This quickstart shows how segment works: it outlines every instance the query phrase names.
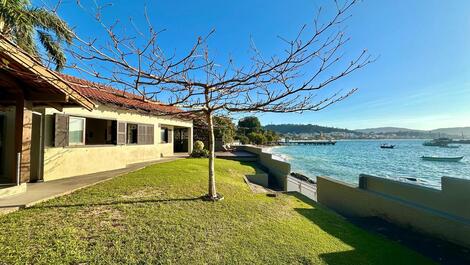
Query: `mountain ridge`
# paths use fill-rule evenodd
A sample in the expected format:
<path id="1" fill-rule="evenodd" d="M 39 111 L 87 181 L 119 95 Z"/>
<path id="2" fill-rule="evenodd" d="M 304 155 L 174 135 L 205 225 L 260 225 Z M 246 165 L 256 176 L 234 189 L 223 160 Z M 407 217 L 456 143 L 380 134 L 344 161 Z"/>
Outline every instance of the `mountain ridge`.
<path id="1" fill-rule="evenodd" d="M 411 134 L 431 134 L 437 137 L 437 135 L 442 134 L 442 136 L 457 137 L 470 137 L 470 126 L 462 127 L 451 127 L 428 130 L 413 129 L 401 127 L 395 127 L 391 126 L 387 127 L 380 127 L 351 130 L 344 128 L 331 127 L 312 124 L 293 124 L 290 123 L 286 124 L 271 124 L 263 126 L 263 128 L 283 134 L 304 134 L 327 133 L 337 132 L 363 134 Z"/>

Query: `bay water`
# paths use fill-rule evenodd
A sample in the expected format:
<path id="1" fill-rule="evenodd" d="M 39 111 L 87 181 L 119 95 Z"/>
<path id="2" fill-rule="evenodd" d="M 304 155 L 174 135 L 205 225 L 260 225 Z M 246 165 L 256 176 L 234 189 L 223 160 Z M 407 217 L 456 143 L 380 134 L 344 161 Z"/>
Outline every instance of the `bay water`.
<path id="1" fill-rule="evenodd" d="M 461 144 L 459 148 L 447 148 L 427 146 L 422 146 L 423 140 L 342 140 L 333 145 L 306 145 L 273 147 L 270 151 L 275 155 L 282 158 L 291 164 L 293 172 L 301 173 L 313 179 L 317 176 L 328 176 L 352 184 L 358 184 L 359 174 L 365 174 L 409 182 L 440 189 L 442 176 L 470 179 L 470 145 Z M 460 162 L 449 162 L 423 161 L 420 156 L 465 156 Z M 395 149 L 381 149 L 380 144 L 387 143 L 395 145 Z M 406 178 L 416 178 L 418 181 L 411 181 Z"/>

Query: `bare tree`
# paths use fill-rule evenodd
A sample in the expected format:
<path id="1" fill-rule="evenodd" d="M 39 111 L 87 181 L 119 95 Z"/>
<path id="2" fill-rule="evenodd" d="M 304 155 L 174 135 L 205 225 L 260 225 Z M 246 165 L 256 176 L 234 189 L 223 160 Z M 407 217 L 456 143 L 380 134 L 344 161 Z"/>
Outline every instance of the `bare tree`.
<path id="1" fill-rule="evenodd" d="M 130 90 L 141 96 L 143 100 L 156 100 L 179 107 L 183 113 L 203 113 L 209 128 L 209 184 L 207 198 L 211 200 L 218 200 L 222 198 L 216 191 L 214 164 L 214 114 L 222 112 L 272 112 L 281 113 L 311 111 L 318 111 L 346 98 L 356 91 L 356 88 L 333 92 L 326 96 L 318 97 L 318 90 L 327 89 L 334 82 L 374 61 L 365 49 L 346 61 L 343 49 L 349 39 L 342 30 L 344 22 L 349 16 L 350 9 L 356 4 L 357 0 L 346 0 L 341 3 L 334 1 L 336 8 L 334 14 L 324 19 L 321 9 L 317 13 L 311 26 L 304 25 L 293 39 L 279 38 L 285 45 L 285 49 L 277 54 L 266 58 L 251 41 L 252 56 L 247 64 L 237 66 L 230 58 L 224 67 L 210 56 L 207 40 L 215 31 L 211 31 L 206 37 L 200 37 L 184 56 L 167 55 L 159 45 L 159 38 L 162 31 L 157 31 L 152 25 L 146 11 L 147 24 L 144 32 L 132 23 L 127 24 L 134 34 L 129 35 L 120 22 L 107 26 L 101 18 L 99 7 L 95 19 L 107 33 L 106 39 L 95 37 L 87 39 L 77 36 L 73 47 L 69 52 L 78 60 L 71 67 L 124 90 Z"/>

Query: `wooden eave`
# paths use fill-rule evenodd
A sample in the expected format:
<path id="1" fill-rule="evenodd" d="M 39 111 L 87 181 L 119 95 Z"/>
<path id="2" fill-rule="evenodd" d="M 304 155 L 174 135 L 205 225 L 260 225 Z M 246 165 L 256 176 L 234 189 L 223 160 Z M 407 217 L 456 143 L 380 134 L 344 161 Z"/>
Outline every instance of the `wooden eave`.
<path id="1" fill-rule="evenodd" d="M 23 87 L 33 83 L 37 90 L 32 92 L 27 92 L 29 97 L 38 104 L 45 104 L 56 108 L 59 106 L 78 105 L 90 111 L 96 106 L 92 101 L 78 92 L 55 72 L 45 67 L 33 57 L 20 49 L 14 44 L 2 36 L 0 36 L 0 68 L 2 76 L 16 76 Z"/>

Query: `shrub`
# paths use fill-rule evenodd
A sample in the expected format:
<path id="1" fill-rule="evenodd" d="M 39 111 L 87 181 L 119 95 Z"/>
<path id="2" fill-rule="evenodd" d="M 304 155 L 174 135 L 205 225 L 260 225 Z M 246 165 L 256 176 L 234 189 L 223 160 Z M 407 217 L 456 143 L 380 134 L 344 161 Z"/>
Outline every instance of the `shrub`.
<path id="1" fill-rule="evenodd" d="M 201 141 L 199 140 L 195 142 L 194 145 L 194 150 L 203 150 L 204 148 L 204 143 Z"/>
<path id="2" fill-rule="evenodd" d="M 244 135 L 241 135 L 237 137 L 241 144 L 246 144 L 250 143 L 250 141 L 248 137 Z"/>
<path id="3" fill-rule="evenodd" d="M 249 132 L 248 137 L 249 139 L 252 144 L 261 145 L 266 144 L 267 140 L 265 136 L 261 133 L 254 132 L 250 133 Z"/>
<path id="4" fill-rule="evenodd" d="M 205 158 L 209 157 L 209 151 L 206 149 L 198 149 L 197 150 L 196 145 L 192 152 L 190 156 L 194 158 Z M 202 146 L 203 148 L 203 145 L 201 141 Z M 199 145 L 198 147 L 200 147 Z"/>
<path id="5" fill-rule="evenodd" d="M 196 158 L 205 158 L 209 157 L 209 151 L 205 149 L 199 150 L 194 149 L 192 153 L 191 152 L 191 157 Z"/>

